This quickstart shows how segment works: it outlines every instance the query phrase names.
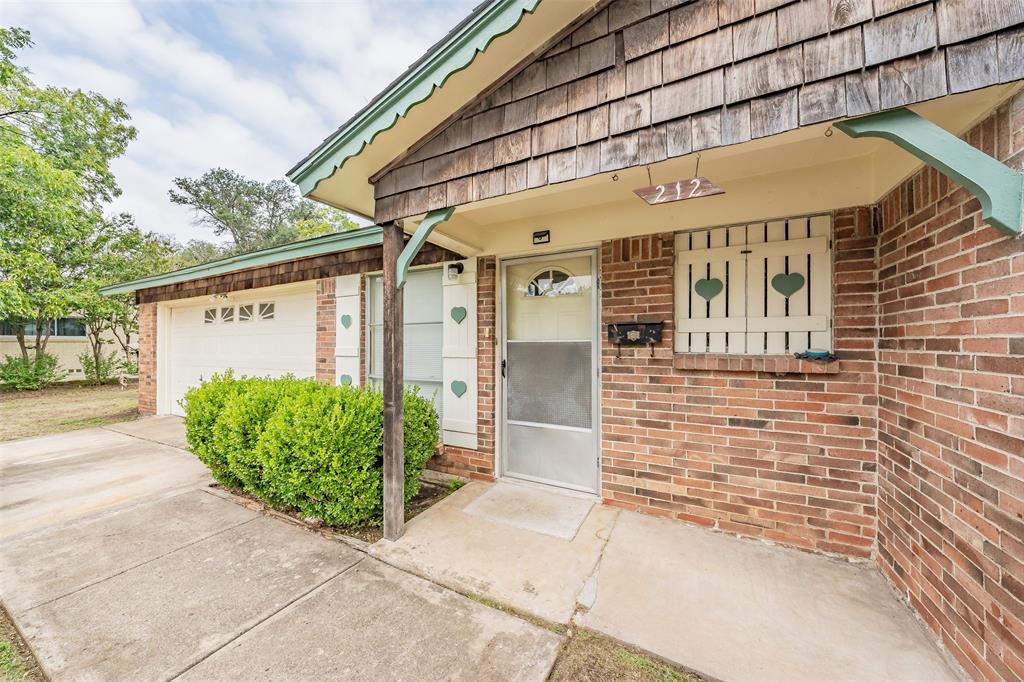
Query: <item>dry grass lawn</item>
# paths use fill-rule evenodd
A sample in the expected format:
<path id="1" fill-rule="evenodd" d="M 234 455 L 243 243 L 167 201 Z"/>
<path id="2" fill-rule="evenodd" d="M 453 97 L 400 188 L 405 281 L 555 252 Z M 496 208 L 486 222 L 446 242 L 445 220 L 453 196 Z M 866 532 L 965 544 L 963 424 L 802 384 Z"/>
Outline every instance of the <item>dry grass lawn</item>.
<path id="1" fill-rule="evenodd" d="M 60 385 L 38 391 L 0 392 L 0 442 L 132 420 L 137 417 L 137 389 L 133 386 L 123 390 L 119 385 L 109 386 Z"/>
<path id="2" fill-rule="evenodd" d="M 578 630 L 566 643 L 549 677 L 549 682 L 701 682 L 701 678 L 668 665 L 632 648 L 621 645 L 610 639 L 586 630 Z"/>

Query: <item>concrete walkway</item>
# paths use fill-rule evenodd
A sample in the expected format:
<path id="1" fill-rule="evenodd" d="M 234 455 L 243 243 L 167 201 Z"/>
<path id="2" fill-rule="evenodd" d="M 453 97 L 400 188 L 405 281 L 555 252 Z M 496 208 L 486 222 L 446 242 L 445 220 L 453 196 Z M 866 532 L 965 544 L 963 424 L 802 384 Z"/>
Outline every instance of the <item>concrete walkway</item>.
<path id="1" fill-rule="evenodd" d="M 101 428 L 0 446 L 0 466 L 3 470 L 0 523 L 9 536 L 0 542 L 0 597 L 52 680 L 293 679 L 419 680 L 423 679 L 544 680 L 555 660 L 562 637 L 386 565 L 342 544 L 240 506 L 209 492 L 190 454 L 157 441 L 172 442 L 178 423 L 148 419 L 129 427 L 149 440 Z"/>
<path id="2" fill-rule="evenodd" d="M 921 626 L 870 565 L 858 565 L 617 510 L 589 498 L 508 483 L 470 484 L 414 519 L 399 542 L 379 541 L 367 554 L 243 507 L 209 491 L 207 471 L 185 450 L 180 419 L 163 418 L 0 445 L 0 595 L 51 679 L 401 679 L 544 680 L 563 641 L 558 634 L 458 594 L 480 595 L 552 623 L 575 623 L 654 653 L 707 676 L 725 680 L 956 680 L 957 676 Z"/>
<path id="3" fill-rule="evenodd" d="M 573 622 L 646 650 L 704 675 L 725 680 L 892 680 L 934 682 L 959 679 L 931 638 L 870 565 L 851 563 L 593 504 L 570 536 L 564 537 L 565 521 L 551 522 L 551 507 L 579 508 L 580 499 L 509 483 L 471 484 L 411 521 L 403 538 L 393 543 L 381 540 L 370 551 L 384 560 L 457 589 L 506 603 L 520 610 L 559 623 Z M 485 504 L 490 496 L 499 496 L 508 512 L 503 519 L 498 506 Z M 519 505 L 508 500 L 517 495 L 527 500 Z M 545 504 L 537 500 L 538 494 L 550 498 Z"/>

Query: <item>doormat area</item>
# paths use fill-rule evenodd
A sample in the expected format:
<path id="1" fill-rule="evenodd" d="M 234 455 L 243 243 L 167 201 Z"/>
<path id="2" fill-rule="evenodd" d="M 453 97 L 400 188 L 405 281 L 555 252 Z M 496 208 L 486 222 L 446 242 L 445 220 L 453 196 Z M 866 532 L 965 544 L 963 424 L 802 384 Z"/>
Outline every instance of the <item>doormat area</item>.
<path id="1" fill-rule="evenodd" d="M 595 502 L 592 500 L 503 482 L 499 482 L 463 509 L 465 513 L 498 523 L 567 540 L 572 540 Z"/>

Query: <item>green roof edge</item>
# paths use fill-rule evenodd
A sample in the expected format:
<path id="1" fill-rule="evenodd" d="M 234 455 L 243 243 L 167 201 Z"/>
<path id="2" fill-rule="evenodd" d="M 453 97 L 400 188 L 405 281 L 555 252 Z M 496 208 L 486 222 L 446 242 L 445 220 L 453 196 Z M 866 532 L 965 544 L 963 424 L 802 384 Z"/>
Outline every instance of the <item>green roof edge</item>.
<path id="1" fill-rule="evenodd" d="M 357 155 L 380 133 L 390 128 L 414 106 L 426 100 L 455 73 L 471 64 L 478 53 L 483 53 L 493 40 L 515 29 L 526 14 L 534 12 L 542 0 L 494 0 L 491 4 L 455 30 L 390 86 L 374 101 L 345 124 L 287 174 L 304 195 L 309 195 L 323 179 L 328 178 L 350 158 Z"/>
<path id="2" fill-rule="evenodd" d="M 110 296 L 212 276 L 283 262 L 381 244 L 382 240 L 382 228 L 375 225 L 290 243 L 253 252 L 234 256 L 170 272 L 104 287 L 99 290 L 104 295 Z"/>

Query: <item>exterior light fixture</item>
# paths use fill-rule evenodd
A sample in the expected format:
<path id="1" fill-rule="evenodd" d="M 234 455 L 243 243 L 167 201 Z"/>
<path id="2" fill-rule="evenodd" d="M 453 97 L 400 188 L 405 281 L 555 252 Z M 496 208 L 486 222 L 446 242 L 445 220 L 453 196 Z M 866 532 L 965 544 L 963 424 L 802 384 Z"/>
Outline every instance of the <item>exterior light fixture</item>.
<path id="1" fill-rule="evenodd" d="M 459 278 L 464 271 L 464 264 L 461 262 L 448 263 L 446 270 L 447 274 L 447 279 L 454 282 L 459 280 Z"/>

